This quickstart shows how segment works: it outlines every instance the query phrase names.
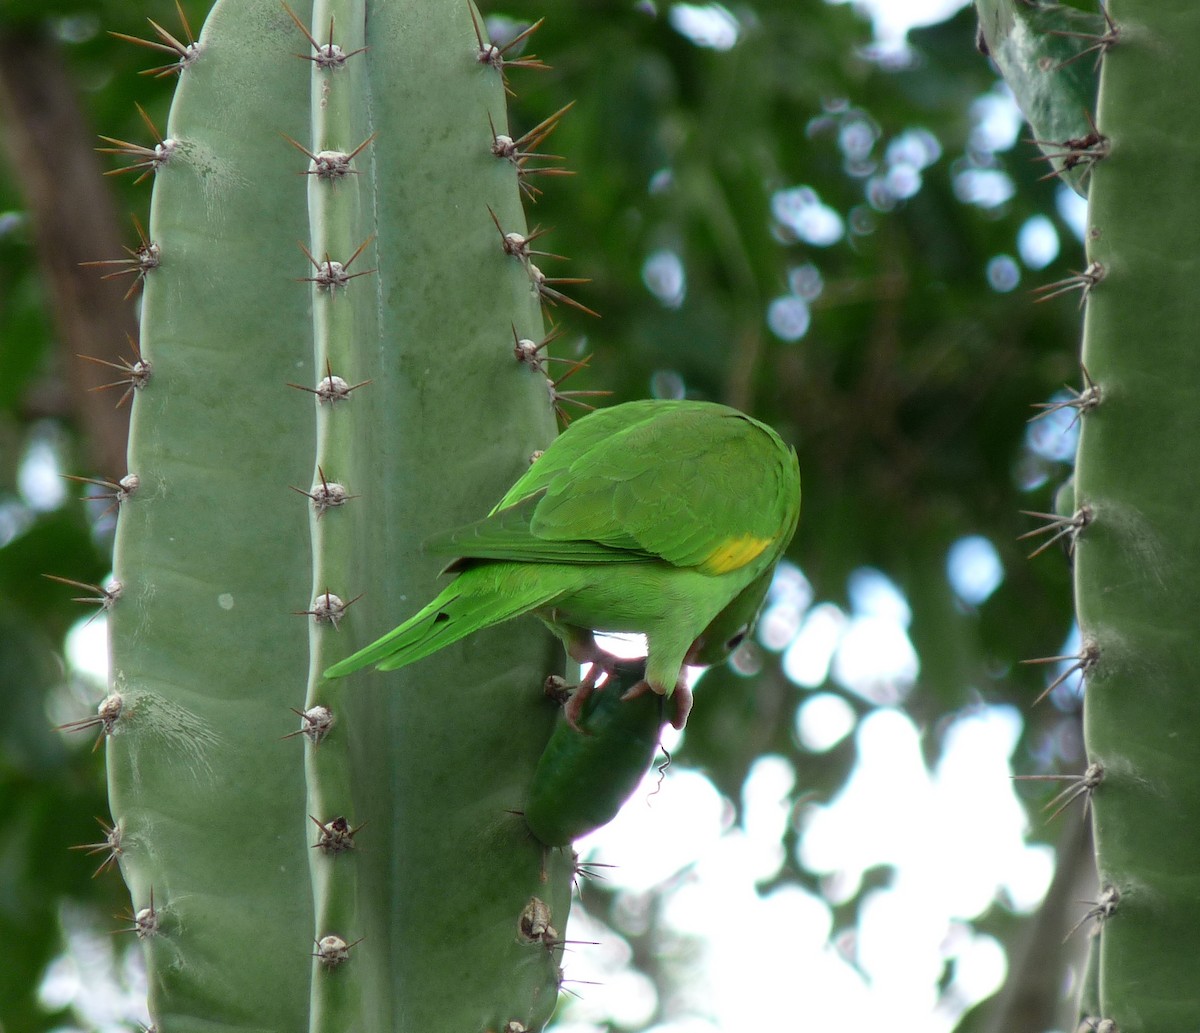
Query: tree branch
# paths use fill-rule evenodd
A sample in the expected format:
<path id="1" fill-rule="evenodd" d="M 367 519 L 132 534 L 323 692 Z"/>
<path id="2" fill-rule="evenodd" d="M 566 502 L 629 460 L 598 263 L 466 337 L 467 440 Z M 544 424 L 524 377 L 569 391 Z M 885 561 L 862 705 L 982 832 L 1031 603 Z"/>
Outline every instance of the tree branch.
<path id="1" fill-rule="evenodd" d="M 59 371 L 66 383 L 70 412 L 86 438 L 89 459 L 95 470 L 114 477 L 125 472 L 128 409 L 114 407 L 119 393 L 92 390 L 115 379 L 110 369 L 75 358 L 82 353 L 115 362 L 129 351 L 126 334 L 135 335 L 137 328 L 132 306 L 122 300 L 128 283 L 101 281 L 95 270 L 79 268 L 82 261 L 120 257 L 123 232 L 93 147 L 95 135 L 84 114 L 59 45 L 38 25 L 0 27 L 0 105 L 11 168 L 28 204 L 35 233 L 37 256 L 57 332 L 60 351 Z"/>

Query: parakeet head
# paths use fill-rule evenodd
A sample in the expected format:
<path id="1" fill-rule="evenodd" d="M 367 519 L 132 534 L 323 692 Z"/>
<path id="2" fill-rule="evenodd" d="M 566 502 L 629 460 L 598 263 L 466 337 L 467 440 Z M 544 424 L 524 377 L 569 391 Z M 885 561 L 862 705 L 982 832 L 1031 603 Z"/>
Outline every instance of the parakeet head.
<path id="1" fill-rule="evenodd" d="M 693 644 L 685 661 L 690 665 L 709 666 L 724 662 L 729 656 L 751 633 L 774 573 L 774 563 L 756 579 L 746 586 L 711 622 Z"/>

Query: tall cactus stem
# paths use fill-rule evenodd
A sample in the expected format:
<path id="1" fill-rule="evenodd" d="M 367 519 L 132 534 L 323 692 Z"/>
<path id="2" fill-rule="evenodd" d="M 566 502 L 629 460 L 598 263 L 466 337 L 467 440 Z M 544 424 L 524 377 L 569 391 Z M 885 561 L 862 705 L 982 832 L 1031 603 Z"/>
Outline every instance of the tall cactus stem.
<path id="1" fill-rule="evenodd" d="M 1200 355 L 1194 346 L 1198 309 L 1193 256 L 1200 252 L 1195 176 L 1200 139 L 1193 85 L 1200 56 L 1200 7 L 1186 0 L 1114 0 L 1107 7 L 1096 123 L 1111 143 L 1110 156 L 1093 170 L 1089 185 L 1087 258 L 1108 272 L 1088 295 L 1081 356 L 1105 401 L 1082 422 L 1075 479 L 1077 492 L 1096 514 L 1074 562 L 1077 616 L 1082 633 L 1100 643 L 1103 651 L 1090 675 L 1083 722 L 1089 761 L 1103 763 L 1107 777 L 1092 801 L 1100 881 L 1120 892 L 1120 908 L 1102 924 L 1099 953 L 1100 1012 L 1127 1033 L 1188 1029 L 1200 1026 L 1200 951 L 1193 946 L 1200 923 L 1200 887 L 1195 860 L 1200 819 L 1200 773 L 1192 730 L 1200 723 L 1200 664 L 1190 627 L 1200 606 L 1200 580 L 1192 566 L 1200 552 L 1200 525 L 1195 516 L 1195 465 L 1200 432 L 1195 386 L 1200 380 Z"/>
<path id="2" fill-rule="evenodd" d="M 562 654 L 535 620 L 492 630 L 406 670 L 328 683 L 321 672 L 409 613 L 435 590 L 438 562 L 420 550 L 428 535 L 485 513 L 554 433 L 555 398 L 541 305 L 566 279 L 533 280 L 533 240 L 520 205 L 528 176 L 558 167 L 530 162 L 562 111 L 513 141 L 504 107 L 508 71 L 545 66 L 515 53 L 516 42 L 493 47 L 474 8 L 444 1 L 219 0 L 196 40 L 151 23 L 156 39 L 141 42 L 175 59 L 153 73 L 179 75 L 166 133 L 151 147 L 113 142 L 154 185 L 149 227 L 125 258 L 93 264 L 144 289 L 141 336 L 115 384 L 133 404 L 127 478 L 91 482 L 119 507 L 113 581 L 104 587 L 66 581 L 109 612 L 113 685 L 98 714 L 75 724 L 105 742 L 113 823 L 96 849 L 121 867 L 135 905 L 128 919 L 147 956 L 151 1016 L 165 1033 L 461 1029 L 540 1030 L 556 1005 L 573 867 L 564 855 L 546 858 L 516 814 L 555 719 L 539 688 Z M 532 899 L 539 902 L 532 938 L 523 918 Z M 502 137 L 516 148 L 501 161 L 494 148 Z"/>
<path id="3" fill-rule="evenodd" d="M 1060 516 L 1043 529 L 1074 544 L 1075 613 L 1084 643 L 1079 655 L 1049 658 L 1069 668 L 1085 675 L 1084 736 L 1090 771 L 1103 770 L 1103 781 L 1089 788 L 1098 872 L 1104 889 L 1085 917 L 1098 919 L 1091 975 L 1080 1007 L 1088 1028 L 1103 1033 L 1193 1029 L 1200 1025 L 1200 951 L 1193 946 L 1200 923 L 1200 888 L 1195 861 L 1200 820 L 1200 772 L 1191 730 L 1200 725 L 1200 665 L 1190 624 L 1200 608 L 1200 524 L 1195 517 L 1195 470 L 1200 446 L 1200 408 L 1194 403 L 1200 358 L 1194 343 L 1198 312 L 1194 257 L 1200 250 L 1194 173 L 1200 160 L 1193 72 L 1200 62 L 1200 7 L 1188 0 L 1110 0 L 1089 16 L 1064 5 L 1029 5 L 1016 0 L 976 0 L 986 40 L 1041 140 L 1068 139 L 1050 158 L 1088 201 L 1087 268 L 1040 290 L 1041 300 L 1076 291 L 1085 307 L 1082 352 L 1087 387 L 1071 401 L 1082 418 L 1074 481 L 1055 504 Z M 1094 107 L 1087 103 L 1078 57 L 1095 55 L 1099 78 Z M 1082 107 L 1096 114 L 1086 131 L 1041 130 Z M 1038 58 L 1066 46 L 1065 59 L 1043 65 Z M 1081 17 L 1094 19 L 1092 29 L 1070 24 Z"/>

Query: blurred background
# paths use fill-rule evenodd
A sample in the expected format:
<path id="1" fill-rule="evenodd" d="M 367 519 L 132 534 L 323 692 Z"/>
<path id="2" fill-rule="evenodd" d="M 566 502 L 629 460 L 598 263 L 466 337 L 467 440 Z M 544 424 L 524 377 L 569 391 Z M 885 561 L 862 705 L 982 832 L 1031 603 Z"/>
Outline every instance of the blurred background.
<path id="1" fill-rule="evenodd" d="M 1012 782 L 1010 775 L 1081 771 L 1077 676 L 1068 674 L 1036 709 L 1029 704 L 1071 664 L 1020 665 L 1019 660 L 1074 653 L 1068 554 L 1056 545 L 1028 560 L 1038 542 L 1021 541 L 1069 474 L 1075 443 L 1070 409 L 1028 419 L 1079 385 L 1075 297 L 1034 304 L 1029 290 L 1080 269 L 1084 202 L 1046 172 L 1017 109 L 975 43 L 974 10 L 954 2 L 763 0 L 734 4 L 496 1 L 483 12 L 498 43 L 547 15 L 530 46 L 553 70 L 513 69 L 512 127 L 523 132 L 574 99 L 550 146 L 577 175 L 547 179 L 529 214 L 548 250 L 572 256 L 568 274 L 592 279 L 573 293 L 603 319 L 560 309 L 559 355 L 593 358 L 569 386 L 612 392 L 611 399 L 690 397 L 726 401 L 774 424 L 798 448 L 805 491 L 800 529 L 751 644 L 699 680 L 693 718 L 618 820 L 578 846 L 591 872 L 567 933 L 570 944 L 558 1030 L 699 1033 L 781 1029 L 1033 1032 L 1075 1028 L 1069 998 L 1086 934 L 1064 939 L 1095 890 L 1079 802 L 1049 823 L 1040 808 L 1069 782 Z M 52 727 L 93 713 L 105 679 L 105 620 L 86 590 L 43 578 L 48 573 L 101 585 L 108 573 L 128 408 L 123 381 L 136 328 L 121 265 L 79 268 L 136 250 L 150 185 L 119 174 L 96 134 L 154 145 L 136 104 L 163 130 L 174 77 L 136 74 L 172 59 L 108 34 L 150 35 L 149 16 L 184 41 L 203 24 L 205 0 L 166 0 L 5 0 L 0 10 L 0 501 L 0 1030 L 133 1030 L 146 1020 L 134 937 L 110 934 L 129 902 L 116 870 L 95 871 L 107 854 L 68 850 L 87 826 L 104 841 L 103 749 Z"/>

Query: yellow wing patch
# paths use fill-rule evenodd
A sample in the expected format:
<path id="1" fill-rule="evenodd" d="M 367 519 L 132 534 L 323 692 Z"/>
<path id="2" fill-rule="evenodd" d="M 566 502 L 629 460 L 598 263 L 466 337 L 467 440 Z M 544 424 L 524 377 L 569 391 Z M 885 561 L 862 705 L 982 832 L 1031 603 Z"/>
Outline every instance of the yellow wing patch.
<path id="1" fill-rule="evenodd" d="M 704 572 L 712 574 L 724 574 L 744 566 L 759 556 L 773 539 L 746 535 L 727 540 L 710 553 L 699 566 Z"/>

